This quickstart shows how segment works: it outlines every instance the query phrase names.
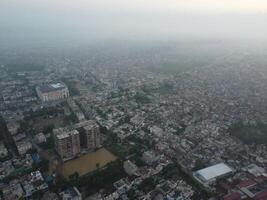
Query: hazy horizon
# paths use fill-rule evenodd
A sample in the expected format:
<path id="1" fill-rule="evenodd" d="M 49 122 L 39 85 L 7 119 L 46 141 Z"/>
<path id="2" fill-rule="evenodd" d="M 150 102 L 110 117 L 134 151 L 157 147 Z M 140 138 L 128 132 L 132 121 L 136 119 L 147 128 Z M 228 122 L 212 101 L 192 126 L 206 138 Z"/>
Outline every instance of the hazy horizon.
<path id="1" fill-rule="evenodd" d="M 74 0 L 65 1 L 61 0 L 41 0 L 37 2 L 32 0 L 26 0 L 22 1 L 14 0 L 2 0 L 0 3 L 0 42 L 3 44 L 30 43 L 34 42 L 38 43 L 55 42 L 79 42 L 99 40 L 173 40 L 186 38 L 230 39 L 248 39 L 267 40 L 267 2 L 260 0 L 253 0 L 234 1 L 226 0 L 222 1 L 214 0 L 189 0 L 185 1 L 165 0 L 158 0 L 154 1 L 150 0 L 143 1 L 139 0 L 132 1 L 112 0 L 100 0 L 96 1 Z"/>

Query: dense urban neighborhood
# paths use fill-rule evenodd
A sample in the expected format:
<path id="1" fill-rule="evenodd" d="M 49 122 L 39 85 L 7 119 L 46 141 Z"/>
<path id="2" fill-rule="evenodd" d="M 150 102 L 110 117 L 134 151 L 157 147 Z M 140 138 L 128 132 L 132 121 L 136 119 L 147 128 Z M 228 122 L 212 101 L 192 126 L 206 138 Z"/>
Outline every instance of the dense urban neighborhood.
<path id="1" fill-rule="evenodd" d="M 267 200 L 267 83 L 266 54 L 261 55 L 248 48 L 242 54 L 235 49 L 220 52 L 206 63 L 199 60 L 186 69 L 182 68 L 172 69 L 175 64 L 165 62 L 168 57 L 166 47 L 134 51 L 122 49 L 115 51 L 108 49 L 100 53 L 99 48 L 85 56 L 51 56 L 26 63 L 12 64 L 0 60 L 0 177 L 1 199 L 8 200 L 24 199 L 63 200 L 73 199 L 98 200 L 206 200 L 237 200 L 244 199 Z M 190 63 L 185 57 L 181 58 L 186 66 Z M 160 68 L 163 60 L 164 68 Z"/>

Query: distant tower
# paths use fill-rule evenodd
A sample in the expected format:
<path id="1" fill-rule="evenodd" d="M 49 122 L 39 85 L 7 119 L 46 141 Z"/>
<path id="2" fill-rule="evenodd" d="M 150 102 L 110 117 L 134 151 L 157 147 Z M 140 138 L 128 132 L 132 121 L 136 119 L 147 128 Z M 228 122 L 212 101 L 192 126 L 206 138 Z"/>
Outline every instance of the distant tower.
<path id="1" fill-rule="evenodd" d="M 112 82 L 112 89 L 117 90 L 118 88 L 118 81 L 115 79 L 113 79 Z"/>

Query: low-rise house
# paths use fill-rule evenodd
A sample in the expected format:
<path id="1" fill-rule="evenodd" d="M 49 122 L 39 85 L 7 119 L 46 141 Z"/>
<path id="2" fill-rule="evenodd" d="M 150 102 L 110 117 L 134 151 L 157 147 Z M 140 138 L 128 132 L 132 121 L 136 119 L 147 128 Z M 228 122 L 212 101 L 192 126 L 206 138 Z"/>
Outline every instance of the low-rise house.
<path id="1" fill-rule="evenodd" d="M 36 171 L 29 174 L 24 177 L 23 178 L 22 184 L 26 194 L 26 197 L 31 197 L 32 195 L 33 194 L 38 191 L 46 191 L 48 189 L 48 185 L 46 184 L 42 175 L 40 171 Z"/>
<path id="2" fill-rule="evenodd" d="M 152 151 L 148 151 L 144 152 L 142 156 L 142 160 L 149 165 L 151 165 L 156 161 L 158 160 L 158 156 L 156 156 L 156 154 Z"/>
<path id="3" fill-rule="evenodd" d="M 4 144 L 1 142 L 0 143 L 0 158 L 4 158 L 5 157 L 8 155 L 8 151 Z"/>
<path id="4" fill-rule="evenodd" d="M 14 180 L 12 181 L 2 189 L 3 197 L 6 200 L 18 200 L 23 198 L 24 194 L 24 192 L 21 186 L 21 185 L 18 180 Z"/>
<path id="5" fill-rule="evenodd" d="M 20 155 L 22 155 L 26 154 L 28 150 L 32 149 L 32 145 L 30 141 L 26 140 L 22 140 L 24 141 L 17 142 L 16 145 L 17 145 L 17 149 Z"/>
<path id="6" fill-rule="evenodd" d="M 81 194 L 77 188 L 75 187 L 71 187 L 73 188 L 69 188 L 60 193 L 60 196 L 62 200 L 82 200 L 82 198 Z"/>
<path id="7" fill-rule="evenodd" d="M 46 139 L 46 135 L 45 137 L 44 133 L 40 132 L 42 133 L 37 133 L 39 134 L 35 135 L 34 139 L 37 144 L 45 143 L 47 140 Z"/>
<path id="8" fill-rule="evenodd" d="M 11 135 L 13 135 L 17 134 L 18 128 L 19 130 L 20 124 L 16 121 L 10 121 L 6 123 L 8 124 L 7 125 L 8 131 L 9 131 Z"/>
<path id="9" fill-rule="evenodd" d="M 0 162 L 0 178 L 4 178 L 4 177 L 9 175 L 13 170 L 14 172 L 14 166 L 13 168 L 12 161 L 10 160 L 4 162 Z"/>
<path id="10" fill-rule="evenodd" d="M 129 160 L 128 160 L 123 163 L 123 167 L 125 171 L 129 176 L 135 175 L 139 174 L 137 173 L 138 171 L 138 167 L 133 163 Z"/>

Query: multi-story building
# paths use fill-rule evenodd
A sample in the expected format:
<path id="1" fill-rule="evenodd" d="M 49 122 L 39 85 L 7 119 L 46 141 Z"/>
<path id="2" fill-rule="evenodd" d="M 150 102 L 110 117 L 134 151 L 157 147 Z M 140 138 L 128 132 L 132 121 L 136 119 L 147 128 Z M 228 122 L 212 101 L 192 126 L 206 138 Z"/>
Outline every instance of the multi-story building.
<path id="1" fill-rule="evenodd" d="M 85 151 L 92 151 L 96 149 L 101 147 L 101 139 L 100 128 L 98 124 L 96 122 L 92 120 L 87 120 L 89 121 L 84 121 L 68 127 L 55 129 L 53 131 L 54 134 L 55 148 L 58 153 L 63 160 L 67 160 L 72 158 L 79 154 L 81 151 L 81 149 Z"/>
<path id="2" fill-rule="evenodd" d="M 84 128 L 83 126 L 84 132 L 85 144 L 85 148 L 87 148 L 89 150 L 93 150 L 101 147 L 101 142 L 99 126 L 96 122 L 92 121 L 88 121 L 88 123 Z"/>
<path id="3" fill-rule="evenodd" d="M 55 129 L 54 132 L 55 148 L 57 152 L 63 160 L 67 160 L 72 158 L 79 154 L 80 152 L 80 139 L 79 132 L 76 130 L 72 130 L 60 128 L 59 129 Z"/>
<path id="4" fill-rule="evenodd" d="M 67 87 L 64 83 L 50 83 L 52 84 L 47 84 L 39 86 L 36 87 L 36 91 L 38 96 L 41 100 L 41 101 L 45 102 L 61 100 L 69 97 L 69 91 Z"/>

